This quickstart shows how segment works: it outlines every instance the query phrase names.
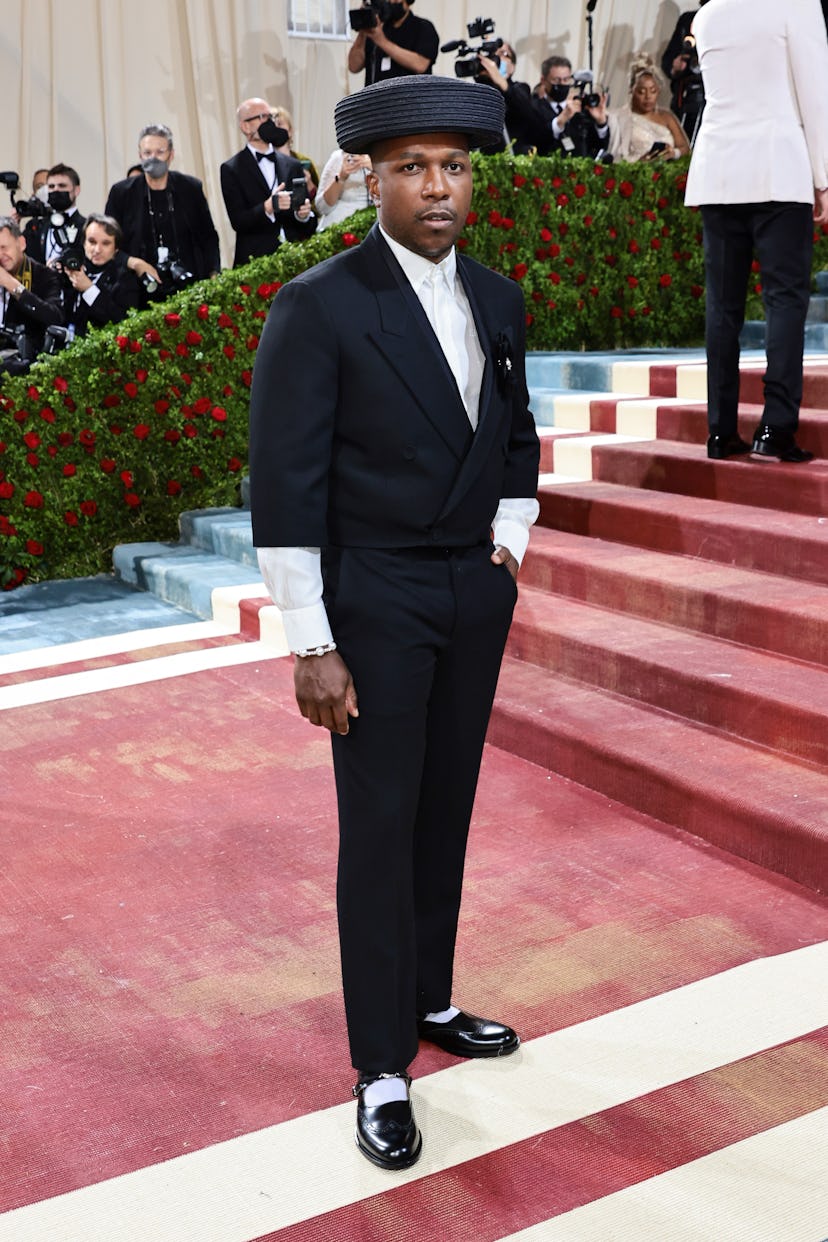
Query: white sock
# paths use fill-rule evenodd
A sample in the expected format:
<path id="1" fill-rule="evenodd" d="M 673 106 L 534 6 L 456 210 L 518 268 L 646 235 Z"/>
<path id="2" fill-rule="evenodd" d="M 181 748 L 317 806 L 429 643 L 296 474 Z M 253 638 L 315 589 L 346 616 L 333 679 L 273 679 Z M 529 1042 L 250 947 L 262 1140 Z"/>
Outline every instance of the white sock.
<path id="1" fill-rule="evenodd" d="M 429 1013 L 425 1015 L 425 1020 L 432 1022 L 441 1024 L 449 1022 L 461 1012 L 459 1008 L 455 1006 L 451 1006 L 443 1011 Z"/>
<path id="2" fill-rule="evenodd" d="M 381 1078 L 367 1086 L 362 1095 L 363 1101 L 366 1106 L 373 1107 L 396 1101 L 404 1101 L 408 1099 L 408 1089 L 405 1079 L 394 1077 L 390 1078 Z"/>

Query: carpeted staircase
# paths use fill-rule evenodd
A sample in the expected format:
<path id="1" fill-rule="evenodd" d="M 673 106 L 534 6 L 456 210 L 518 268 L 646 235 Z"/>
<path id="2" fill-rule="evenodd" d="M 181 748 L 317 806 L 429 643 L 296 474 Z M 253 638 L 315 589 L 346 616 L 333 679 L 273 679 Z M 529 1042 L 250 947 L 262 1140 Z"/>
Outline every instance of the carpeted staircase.
<path id="1" fill-rule="evenodd" d="M 828 356 L 808 358 L 800 439 L 819 459 L 801 467 L 747 459 L 714 463 L 706 459 L 705 368 L 701 355 L 534 355 L 529 362 L 530 387 L 542 442 L 541 517 L 521 574 L 521 593 L 490 729 L 490 742 L 818 891 L 828 891 Z M 246 511 L 219 510 L 184 516 L 181 545 L 132 545 L 115 550 L 116 572 L 203 618 L 211 616 L 212 590 L 221 583 L 240 601 L 242 635 L 258 639 L 266 615 L 274 622 L 255 564 Z M 761 412 L 762 357 L 744 355 L 741 431 L 748 438 Z"/>

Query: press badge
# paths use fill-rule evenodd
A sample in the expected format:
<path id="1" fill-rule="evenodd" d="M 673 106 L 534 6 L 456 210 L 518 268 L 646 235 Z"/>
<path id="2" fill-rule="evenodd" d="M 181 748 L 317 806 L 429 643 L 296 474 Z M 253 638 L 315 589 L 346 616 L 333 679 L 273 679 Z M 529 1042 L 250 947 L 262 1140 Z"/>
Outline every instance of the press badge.
<path id="1" fill-rule="evenodd" d="M 390 70 L 392 62 L 390 56 L 384 56 L 381 61 L 381 65 L 380 66 L 381 72 L 386 72 Z"/>

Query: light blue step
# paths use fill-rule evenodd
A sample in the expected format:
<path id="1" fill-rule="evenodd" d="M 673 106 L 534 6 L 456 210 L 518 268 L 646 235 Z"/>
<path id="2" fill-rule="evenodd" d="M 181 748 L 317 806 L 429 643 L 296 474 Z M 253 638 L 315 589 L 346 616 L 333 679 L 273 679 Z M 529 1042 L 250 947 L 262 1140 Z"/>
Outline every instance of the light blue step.
<path id="1" fill-rule="evenodd" d="M 182 541 L 194 547 L 205 550 L 249 566 L 257 566 L 256 552 L 252 542 L 251 517 L 249 510 L 234 508 L 218 508 L 185 512 L 180 515 L 179 523 Z"/>
<path id="2" fill-rule="evenodd" d="M 260 582 L 261 578 L 257 568 L 188 544 L 140 543 L 121 545 L 114 549 L 113 560 L 116 574 L 124 581 L 135 585 L 204 619 L 212 618 L 212 590 L 220 586 L 245 586 Z"/>

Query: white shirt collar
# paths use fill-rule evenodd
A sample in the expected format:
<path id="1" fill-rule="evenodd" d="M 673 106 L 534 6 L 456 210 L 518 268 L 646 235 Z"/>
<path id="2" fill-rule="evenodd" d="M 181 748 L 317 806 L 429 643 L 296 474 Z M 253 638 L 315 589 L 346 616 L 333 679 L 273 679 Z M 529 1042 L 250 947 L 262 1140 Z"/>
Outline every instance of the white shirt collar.
<path id="1" fill-rule="evenodd" d="M 258 155 L 270 154 L 274 153 L 274 148 L 272 144 L 268 144 L 267 151 L 261 152 L 249 143 L 248 142 L 247 148 L 258 160 Z"/>
<path id="2" fill-rule="evenodd" d="M 456 272 L 456 252 L 453 246 L 445 258 L 435 265 L 428 259 L 409 250 L 389 236 L 382 226 L 378 225 L 380 232 L 403 270 L 413 289 L 417 290 L 424 281 L 430 278 L 436 266 L 441 270 L 452 294 L 455 290 Z"/>

